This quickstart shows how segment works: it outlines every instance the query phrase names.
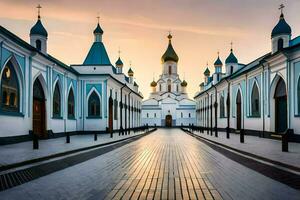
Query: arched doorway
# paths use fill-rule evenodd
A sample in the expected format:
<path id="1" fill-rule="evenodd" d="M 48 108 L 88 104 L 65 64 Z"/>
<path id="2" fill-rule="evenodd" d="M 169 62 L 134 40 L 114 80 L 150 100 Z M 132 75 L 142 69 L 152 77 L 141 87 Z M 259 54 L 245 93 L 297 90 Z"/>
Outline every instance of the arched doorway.
<path id="1" fill-rule="evenodd" d="M 275 132 L 277 133 L 281 133 L 287 130 L 287 101 L 286 86 L 284 80 L 281 78 L 280 78 L 277 83 L 274 96 L 275 102 Z"/>
<path id="2" fill-rule="evenodd" d="M 240 91 L 238 91 L 236 99 L 236 112 L 237 128 L 235 129 L 240 130 L 241 130 L 242 118 L 242 100 Z"/>
<path id="3" fill-rule="evenodd" d="M 38 137 L 43 138 L 47 137 L 46 129 L 46 125 L 45 112 L 46 112 L 45 105 L 45 97 L 44 93 L 43 88 L 39 79 L 40 78 L 37 78 L 34 83 L 33 88 L 33 133 L 37 135 Z"/>
<path id="4" fill-rule="evenodd" d="M 172 127 L 172 115 L 168 114 L 170 115 L 166 115 L 165 121 L 166 125 L 166 127 Z"/>

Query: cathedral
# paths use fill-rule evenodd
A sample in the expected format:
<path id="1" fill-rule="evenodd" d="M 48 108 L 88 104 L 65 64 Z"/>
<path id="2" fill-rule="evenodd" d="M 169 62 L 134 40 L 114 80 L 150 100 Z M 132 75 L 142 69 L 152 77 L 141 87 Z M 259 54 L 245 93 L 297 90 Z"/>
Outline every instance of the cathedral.
<path id="1" fill-rule="evenodd" d="M 223 63 L 218 55 L 214 65 L 215 72 L 211 75 L 209 68 L 206 68 L 204 75 L 204 82 L 200 84 L 200 90 L 194 98 L 197 105 L 197 125 L 212 130 L 216 130 L 239 133 L 242 129 L 247 134 L 273 138 L 277 138 L 279 133 L 285 133 L 288 129 L 292 135 L 291 140 L 296 141 L 300 141 L 300 36 L 292 38 L 292 30 L 290 26 L 286 21 L 282 10 L 278 22 L 274 27 L 270 35 L 270 52 L 255 59 L 246 65 L 239 62 L 232 47 L 225 61 L 225 70 L 223 70 Z"/>
<path id="2" fill-rule="evenodd" d="M 196 106 L 195 102 L 193 100 L 189 99 L 186 91 L 187 83 L 184 79 L 182 82 L 178 74 L 178 64 L 179 58 L 174 49 L 172 45 L 172 36 L 170 33 L 168 36 L 168 46 L 166 51 L 163 55 L 161 59 L 162 63 L 162 73 L 157 81 L 153 80 L 150 85 L 152 91 L 150 95 L 149 99 L 142 102 L 142 124 L 151 126 L 168 127 L 183 126 L 194 125 L 196 122 L 196 114 L 195 110 Z"/>
<path id="3" fill-rule="evenodd" d="M 85 59 L 82 64 L 68 66 L 48 53 L 47 46 L 48 32 L 44 26 L 39 12 L 37 21 L 30 31 L 30 44 L 0 25 L 0 130 L 0 143 L 4 144 L 30 140 L 32 133 L 41 138 L 48 138 L 62 136 L 65 132 L 74 133 L 82 133 L 127 130 L 141 125 L 141 102 L 143 98 L 138 85 L 134 80 L 134 72 L 131 67 L 126 75 L 123 71 L 123 63 L 120 57 L 113 66 L 103 43 L 103 36 L 104 32 L 99 23 L 93 31 L 94 41 Z"/>

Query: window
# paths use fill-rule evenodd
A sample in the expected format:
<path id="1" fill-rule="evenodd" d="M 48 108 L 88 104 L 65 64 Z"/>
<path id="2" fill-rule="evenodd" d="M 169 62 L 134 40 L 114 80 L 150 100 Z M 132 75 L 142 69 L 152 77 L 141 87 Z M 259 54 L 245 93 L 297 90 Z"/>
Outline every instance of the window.
<path id="1" fill-rule="evenodd" d="M 159 87 L 159 91 L 162 91 L 162 87 L 160 83 Z"/>
<path id="2" fill-rule="evenodd" d="M 191 118 L 191 113 L 189 113 L 189 118 Z"/>
<path id="3" fill-rule="evenodd" d="M 114 101 L 114 120 L 117 120 L 118 118 L 118 102 L 116 98 Z"/>
<path id="4" fill-rule="evenodd" d="M 167 81 L 168 87 L 168 92 L 171 92 L 171 80 L 169 80 Z"/>
<path id="5" fill-rule="evenodd" d="M 73 90 L 71 87 L 68 98 L 68 118 L 72 119 L 75 118 L 75 113 L 74 108 L 75 102 Z"/>
<path id="6" fill-rule="evenodd" d="M 59 86 L 59 82 L 57 82 L 55 86 L 54 92 L 53 95 L 53 117 L 61 117 L 61 96 Z"/>
<path id="7" fill-rule="evenodd" d="M 156 118 L 156 113 L 154 113 L 154 117 Z"/>
<path id="8" fill-rule="evenodd" d="M 88 116 L 91 117 L 100 117 L 100 99 L 96 92 L 94 91 L 93 91 L 89 98 L 88 103 Z"/>
<path id="9" fill-rule="evenodd" d="M 298 89 L 297 93 L 299 94 L 297 94 L 298 100 L 298 114 L 300 114 L 300 79 L 299 77 L 298 84 Z"/>
<path id="10" fill-rule="evenodd" d="M 230 68 L 230 74 L 233 74 L 233 69 L 234 69 L 232 65 Z"/>
<path id="11" fill-rule="evenodd" d="M 181 111 L 181 118 L 183 118 L 183 113 Z"/>
<path id="12" fill-rule="evenodd" d="M 278 40 L 278 50 L 282 50 L 283 48 L 283 39 L 281 38 L 279 39 Z"/>
<path id="13" fill-rule="evenodd" d="M 252 89 L 251 100 L 251 109 L 252 107 L 251 112 L 252 110 L 251 115 L 255 117 L 259 117 L 260 115 L 260 105 L 259 92 L 258 87 L 256 83 L 255 82 Z"/>
<path id="14" fill-rule="evenodd" d="M 169 75 L 173 74 L 172 73 L 172 67 L 170 66 L 169 65 L 168 70 Z"/>
<path id="15" fill-rule="evenodd" d="M 17 75 L 11 62 L 8 62 L 4 69 L 1 80 L 1 92 L 2 98 L 0 99 L 1 101 L 1 109 L 2 111 L 13 112 L 19 112 L 19 86 L 18 82 Z"/>
<path id="16" fill-rule="evenodd" d="M 149 113 L 147 113 L 147 118 L 149 118 Z"/>
<path id="17" fill-rule="evenodd" d="M 224 103 L 225 100 L 223 95 L 221 95 L 220 98 L 220 118 L 224 118 L 225 116 L 225 101 Z"/>
<path id="18" fill-rule="evenodd" d="M 36 40 L 36 47 L 40 52 L 41 50 L 41 41 L 40 40 Z"/>

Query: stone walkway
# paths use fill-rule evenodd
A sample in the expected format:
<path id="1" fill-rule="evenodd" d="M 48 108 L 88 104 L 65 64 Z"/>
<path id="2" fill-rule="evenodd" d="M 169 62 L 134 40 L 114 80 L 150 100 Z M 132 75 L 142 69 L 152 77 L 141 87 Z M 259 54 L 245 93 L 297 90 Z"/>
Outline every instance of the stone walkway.
<path id="1" fill-rule="evenodd" d="M 258 199 L 271 199 L 269 200 L 286 199 L 292 200 L 300 199 L 300 191 L 269 178 L 236 162 L 231 160 L 199 141 L 178 129 L 159 129 L 159 130 L 138 140 L 90 160 L 40 178 L 13 188 L 4 191 L 0 193 L 1 199 L 88 199 L 90 200 L 95 199 L 235 199 L 239 200 Z"/>
<path id="2" fill-rule="evenodd" d="M 32 141 L 24 142 L 15 144 L 5 145 L 0 146 L 0 166 L 8 165 L 25 161 L 39 158 L 51 155 L 69 151 L 90 146 L 102 144 L 119 140 L 131 137 L 137 135 L 145 133 L 141 132 L 135 133 L 131 132 L 131 135 L 121 135 L 120 137 L 118 133 L 114 133 L 113 138 L 110 138 L 110 134 L 98 134 L 98 140 L 94 141 L 94 134 L 84 135 L 76 135 L 69 137 L 71 138 L 69 144 L 66 143 L 66 138 L 64 137 L 39 141 L 39 150 L 33 150 L 32 145 Z"/>
<path id="3" fill-rule="evenodd" d="M 240 150 L 247 152 L 266 158 L 283 163 L 294 166 L 300 168 L 300 143 L 289 143 L 289 152 L 281 152 L 281 141 L 272 139 L 261 138 L 254 136 L 245 136 L 245 142 L 240 144 L 240 135 L 232 133 L 230 135 L 230 139 L 226 138 L 226 132 L 218 132 L 218 137 L 214 137 L 214 131 L 212 137 L 209 133 L 209 136 L 205 130 L 204 133 L 194 132 L 196 134 L 207 139 L 229 146 L 234 148 Z"/>

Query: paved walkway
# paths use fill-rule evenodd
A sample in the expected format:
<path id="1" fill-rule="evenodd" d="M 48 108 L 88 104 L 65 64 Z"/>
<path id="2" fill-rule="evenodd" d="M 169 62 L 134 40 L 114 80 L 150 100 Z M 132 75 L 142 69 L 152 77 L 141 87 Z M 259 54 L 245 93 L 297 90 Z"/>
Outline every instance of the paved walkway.
<path id="1" fill-rule="evenodd" d="M 280 140 L 268 139 L 264 138 L 260 138 L 256 136 L 245 136 L 245 143 L 240 143 L 240 135 L 232 133 L 230 135 L 230 139 L 226 138 L 226 132 L 218 132 L 218 137 L 215 137 L 213 131 L 213 136 L 209 135 L 208 136 L 206 131 L 203 133 L 195 132 L 193 133 L 200 136 L 219 143 L 244 151 L 266 158 L 293 166 L 300 167 L 300 143 L 289 143 L 289 152 L 282 152 L 281 145 L 282 145 Z"/>
<path id="2" fill-rule="evenodd" d="M 190 199 L 235 199 L 239 200 L 256 199 L 287 199 L 291 200 L 296 199 L 300 199 L 300 192 L 285 185 L 262 175 L 231 160 L 199 141 L 178 129 L 159 129 L 159 130 L 134 142 L 128 144 L 93 159 L 51 174 L 0 193 L 1 199 L 93 199 Z"/>
<path id="3" fill-rule="evenodd" d="M 66 142 L 66 138 L 64 137 L 39 141 L 39 150 L 33 150 L 32 141 L 25 142 L 14 144 L 8 145 L 4 145 L 0 146 L 0 166 L 12 164 L 43 157 L 55 154 L 73 150 L 90 146 L 102 144 L 115 141 L 134 136 L 139 134 L 143 134 L 145 132 L 140 132 L 134 133 L 132 131 L 130 135 L 121 135 L 120 137 L 118 133 L 114 133 L 113 138 L 110 138 L 110 134 L 98 134 L 98 140 L 94 141 L 94 134 L 82 135 L 75 135 L 70 137 L 70 142 L 68 145 Z"/>

